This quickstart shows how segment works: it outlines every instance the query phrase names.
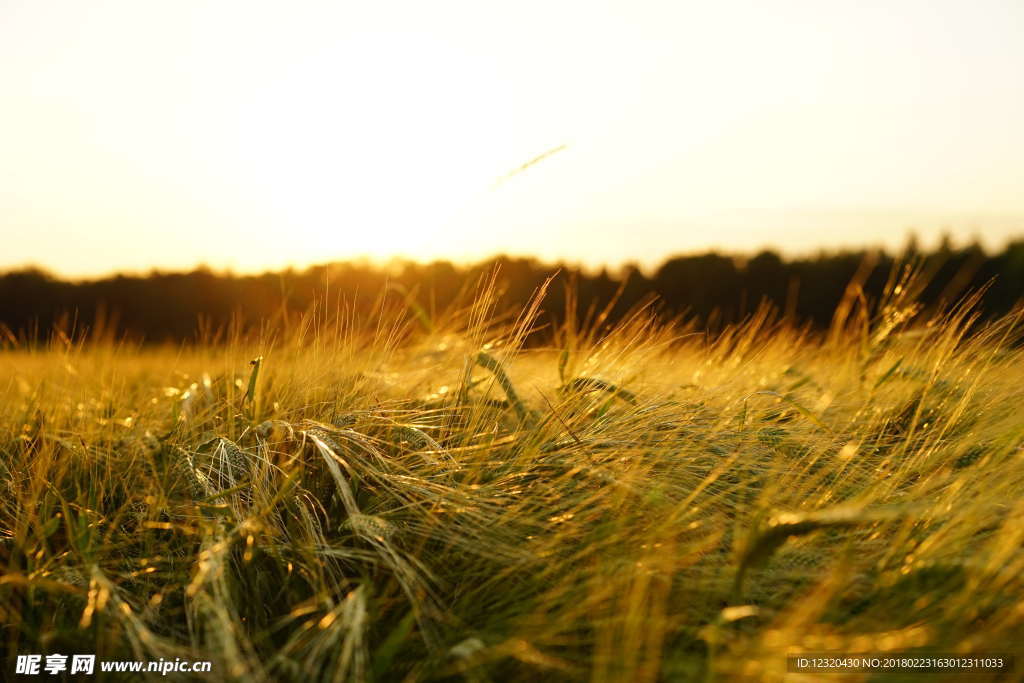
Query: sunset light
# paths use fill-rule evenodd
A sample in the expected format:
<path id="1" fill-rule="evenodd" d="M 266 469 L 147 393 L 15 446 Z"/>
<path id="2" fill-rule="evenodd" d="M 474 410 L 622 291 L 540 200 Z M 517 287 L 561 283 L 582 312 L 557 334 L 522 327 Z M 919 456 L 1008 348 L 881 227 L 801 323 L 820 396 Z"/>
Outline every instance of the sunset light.
<path id="1" fill-rule="evenodd" d="M 1024 680 L 1024 0 L 289 0 L 0 0 L 0 623 L 5 638 L 0 677 L 244 683 L 704 683 L 810 681 Z"/>
<path id="2" fill-rule="evenodd" d="M 893 4 L 786 2 L 769 4 L 736 0 L 724 3 L 521 3 L 503 13 L 472 2 L 390 4 L 191 2 L 156 7 L 147 3 L 6 3 L 0 13 L 1 207 L 7 244 L 0 265 L 39 264 L 70 275 L 207 264 L 250 270 L 360 256 L 468 259 L 505 251 L 590 263 L 658 260 L 664 253 L 712 247 L 742 251 L 770 244 L 797 251 L 830 246 L 902 243 L 912 228 L 929 241 L 948 229 L 961 241 L 978 237 L 996 247 L 1022 225 L 1023 90 L 1018 86 L 1024 51 L 1016 30 L 1024 19 L 1019 3 L 904 2 Z M 496 187 L 494 182 L 545 151 L 564 145 L 564 152 Z"/>

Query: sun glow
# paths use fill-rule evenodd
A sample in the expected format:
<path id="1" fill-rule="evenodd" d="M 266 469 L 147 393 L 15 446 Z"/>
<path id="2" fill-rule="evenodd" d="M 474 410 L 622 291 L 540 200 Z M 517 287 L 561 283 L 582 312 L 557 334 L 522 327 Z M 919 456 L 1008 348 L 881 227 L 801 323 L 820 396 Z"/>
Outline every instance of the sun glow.
<path id="1" fill-rule="evenodd" d="M 485 191 L 514 159 L 521 141 L 513 134 L 516 104 L 509 84 L 496 79 L 494 67 L 450 47 L 413 34 L 396 33 L 365 36 L 314 56 L 277 75 L 246 109 L 249 113 L 239 131 L 239 148 L 254 154 L 246 171 L 260 188 L 274 220 L 288 225 L 290 232 L 310 241 L 312 259 L 338 253 L 374 255 L 439 253 L 438 235 L 475 196 Z"/>

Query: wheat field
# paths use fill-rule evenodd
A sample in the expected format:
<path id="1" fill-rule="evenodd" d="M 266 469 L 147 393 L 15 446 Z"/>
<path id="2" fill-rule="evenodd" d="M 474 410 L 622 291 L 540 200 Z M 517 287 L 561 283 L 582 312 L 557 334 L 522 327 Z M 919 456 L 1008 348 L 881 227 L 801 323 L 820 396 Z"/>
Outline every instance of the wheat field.
<path id="1" fill-rule="evenodd" d="M 492 280 L 466 305 L 435 317 L 392 294 L 369 319 L 320 307 L 278 328 L 232 332 L 222 344 L 150 347 L 57 334 L 48 344 L 0 351 L 0 611 L 6 659 L 25 652 L 90 652 L 127 659 L 210 659 L 214 670 L 196 680 L 295 681 L 552 680 L 643 681 L 812 680 L 787 674 L 786 655 L 803 652 L 1016 652 L 1024 640 L 1024 358 L 1019 347 L 1022 313 L 980 323 L 970 299 L 940 312 L 918 310 L 912 276 L 893 276 L 883 301 L 866 303 L 853 286 L 826 333 L 800 328 L 765 310 L 713 335 L 685 321 L 664 322 L 645 309 L 610 327 L 597 311 L 554 329 L 544 327 L 543 292 L 522 312 L 495 311 Z M 851 673 L 827 680 L 868 680 Z"/>

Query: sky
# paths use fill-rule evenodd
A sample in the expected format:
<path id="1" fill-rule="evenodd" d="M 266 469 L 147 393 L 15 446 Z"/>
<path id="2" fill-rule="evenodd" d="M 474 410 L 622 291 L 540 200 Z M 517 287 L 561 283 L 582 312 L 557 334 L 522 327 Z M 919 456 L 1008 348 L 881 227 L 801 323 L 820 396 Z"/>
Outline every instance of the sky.
<path id="1" fill-rule="evenodd" d="M 711 249 L 747 253 L 767 246 L 789 253 L 859 246 L 900 246 L 912 229 L 926 246 L 944 232 L 994 248 L 1024 234 L 1024 8 L 1020 0 L 895 0 L 545 1 L 313 2 L 0 0 L 0 269 L 34 264 L 71 278 L 206 265 L 246 272 L 361 257 L 472 260 L 503 252 L 585 264 L 657 263 L 670 254 Z"/>

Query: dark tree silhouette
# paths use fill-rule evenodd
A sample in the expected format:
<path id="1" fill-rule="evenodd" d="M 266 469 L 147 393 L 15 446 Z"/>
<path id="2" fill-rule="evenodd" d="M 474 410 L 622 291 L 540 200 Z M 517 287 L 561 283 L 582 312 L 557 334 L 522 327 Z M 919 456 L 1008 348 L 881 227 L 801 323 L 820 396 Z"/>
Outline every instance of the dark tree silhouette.
<path id="1" fill-rule="evenodd" d="M 69 331 L 125 335 L 151 342 L 217 340 L 216 332 L 230 325 L 253 327 L 301 312 L 316 304 L 343 308 L 354 315 L 371 315 L 383 294 L 411 298 L 420 309 L 434 316 L 473 295 L 482 277 L 496 267 L 500 268 L 499 308 L 512 309 L 528 301 L 545 281 L 552 280 L 544 306 L 548 321 L 558 325 L 566 314 L 566 287 L 573 287 L 577 302 L 575 314 L 580 320 L 607 311 L 606 324 L 613 324 L 634 308 L 656 297 L 655 311 L 666 317 L 684 315 L 713 327 L 738 321 L 766 303 L 802 322 L 826 328 L 851 279 L 859 272 L 866 297 L 878 301 L 895 263 L 915 261 L 928 278 L 921 303 L 936 306 L 951 303 L 969 291 L 985 288 L 980 304 L 983 315 L 1007 313 L 1024 295 L 1024 241 L 1012 242 L 999 254 L 987 254 L 978 243 L 955 248 L 948 239 L 932 252 L 924 252 L 912 238 L 899 256 L 859 251 L 825 253 L 790 260 L 768 250 L 748 258 L 712 253 L 671 257 L 649 276 L 635 265 L 593 273 L 559 264 L 550 265 L 526 258 L 497 257 L 468 267 L 440 261 L 427 264 L 395 263 L 382 268 L 361 262 L 344 262 L 258 275 L 217 274 L 204 267 L 185 273 L 154 273 L 144 276 L 119 275 L 91 281 L 67 282 L 32 267 L 0 275 L 0 344 L 45 339 L 56 326 Z"/>

